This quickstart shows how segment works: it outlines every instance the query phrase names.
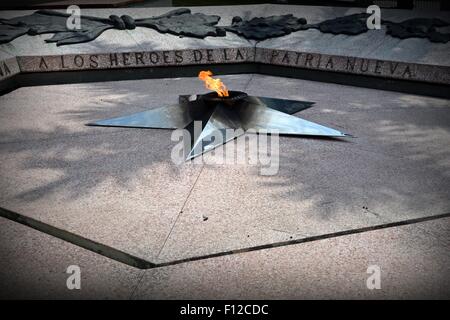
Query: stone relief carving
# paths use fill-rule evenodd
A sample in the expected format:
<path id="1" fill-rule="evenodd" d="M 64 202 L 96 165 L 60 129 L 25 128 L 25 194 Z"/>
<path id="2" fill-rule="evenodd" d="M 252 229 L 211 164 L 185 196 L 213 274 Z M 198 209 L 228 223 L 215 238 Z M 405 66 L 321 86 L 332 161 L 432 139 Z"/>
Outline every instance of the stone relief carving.
<path id="1" fill-rule="evenodd" d="M 291 14 L 265 17 L 256 17 L 245 21 L 239 16 L 234 17 L 230 26 L 217 26 L 221 16 L 198 13 L 193 14 L 189 9 L 175 9 L 163 15 L 141 19 L 135 19 L 128 15 L 112 15 L 107 18 L 103 18 L 91 16 L 81 16 L 81 29 L 75 30 L 70 30 L 65 26 L 69 14 L 48 10 L 39 10 L 30 15 L 6 19 L 0 19 L 0 43 L 7 43 L 25 34 L 34 35 L 51 33 L 55 34 L 45 42 L 55 42 L 57 46 L 87 42 L 95 39 L 108 29 L 131 30 L 140 27 L 150 28 L 162 33 L 169 33 L 174 35 L 198 38 L 202 39 L 209 36 L 216 37 L 222 37 L 226 35 L 226 31 L 232 32 L 247 39 L 262 41 L 271 38 L 284 36 L 293 32 L 311 29 L 316 29 L 324 33 L 351 35 L 358 35 L 369 31 L 366 25 L 366 20 L 369 15 L 365 13 L 359 13 L 327 20 L 314 24 L 308 24 L 306 18 L 297 18 Z M 447 27 L 450 23 L 439 19 L 416 18 L 398 22 L 383 20 L 382 24 L 386 26 L 386 34 L 400 39 L 413 38 L 426 38 L 432 42 L 447 43 L 450 39 L 450 33 L 439 32 L 438 28 Z"/>

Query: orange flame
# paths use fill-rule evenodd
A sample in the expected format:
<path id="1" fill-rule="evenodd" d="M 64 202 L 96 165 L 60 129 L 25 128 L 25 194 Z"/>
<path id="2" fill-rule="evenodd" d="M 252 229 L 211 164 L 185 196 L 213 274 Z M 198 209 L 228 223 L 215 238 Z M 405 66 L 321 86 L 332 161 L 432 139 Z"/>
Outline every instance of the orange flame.
<path id="1" fill-rule="evenodd" d="M 207 89 L 216 91 L 220 98 L 221 97 L 228 97 L 229 95 L 228 91 L 226 87 L 221 81 L 220 79 L 215 79 L 211 77 L 213 72 L 209 71 L 200 71 L 199 76 L 198 74 L 199 79 L 205 82 L 205 85 Z"/>

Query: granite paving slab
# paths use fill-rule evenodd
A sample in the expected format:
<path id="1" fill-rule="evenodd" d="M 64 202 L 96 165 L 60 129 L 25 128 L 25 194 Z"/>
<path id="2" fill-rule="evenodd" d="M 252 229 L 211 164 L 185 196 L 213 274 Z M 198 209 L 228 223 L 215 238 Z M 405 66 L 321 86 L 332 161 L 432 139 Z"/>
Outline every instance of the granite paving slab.
<path id="1" fill-rule="evenodd" d="M 112 260 L 28 227 L 6 219 L 0 218 L 0 267 L 0 281 L 1 285 L 0 294 L 0 299 L 127 299 L 132 295 L 133 291 L 139 280 L 140 270 Z M 66 283 L 71 274 L 67 273 L 68 266 L 79 266 L 81 273 L 80 290 L 73 289 L 69 290 Z"/>
<path id="2" fill-rule="evenodd" d="M 171 149 L 175 144 L 171 139 L 171 130 L 138 130 L 88 127 L 84 125 L 93 120 L 177 103 L 179 94 L 190 92 L 205 92 L 203 85 L 199 81 L 181 80 L 156 80 L 152 82 L 111 82 L 95 84 L 22 88 L 1 97 L 2 127 L 1 154 L 1 206 L 82 236 L 148 260 L 156 256 L 185 200 L 201 168 L 197 166 L 176 166 L 171 160 Z M 227 77 L 230 86 L 243 87 L 248 81 L 249 76 L 232 77 Z M 153 97 L 148 96 L 150 89 Z"/>
<path id="3" fill-rule="evenodd" d="M 265 94 L 270 86 L 277 97 L 317 102 L 314 107 L 298 113 L 300 117 L 342 130 L 356 137 L 334 141 L 316 139 L 280 138 L 280 169 L 274 176 L 261 176 L 261 167 L 219 165 L 212 154 L 207 155 L 205 162 L 212 165 L 204 168 L 160 256 L 161 262 L 170 261 L 180 257 L 187 259 L 194 257 L 260 246 L 268 242 L 289 241 L 346 230 L 445 213 L 449 211 L 450 204 L 447 190 L 450 185 L 449 173 L 450 163 L 446 145 L 450 142 L 448 110 L 448 100 L 393 93 L 385 94 L 377 90 L 334 85 L 324 87 L 314 82 L 255 75 L 250 83 L 248 90 L 252 95 Z M 203 216 L 207 216 L 209 220 L 203 221 Z"/>
<path id="4" fill-rule="evenodd" d="M 450 204 L 447 191 L 450 187 L 448 144 L 450 140 L 448 112 L 448 100 L 308 81 L 258 75 L 221 76 L 231 90 L 244 90 L 248 94 L 316 102 L 313 107 L 295 115 L 352 134 L 352 138 L 326 140 L 295 137 L 280 137 L 279 171 L 274 176 L 261 176 L 261 165 L 239 164 L 220 164 L 217 154 L 206 154 L 204 163 L 185 163 L 179 166 L 171 162 L 170 153 L 175 144 L 170 131 L 115 128 L 85 127 L 85 123 L 176 103 L 180 94 L 201 93 L 206 91 L 197 78 L 160 79 L 22 88 L 0 97 L 0 183 L 1 189 L 0 206 L 155 263 L 169 264 L 184 259 L 194 259 L 283 242 L 296 241 L 316 236 L 449 213 Z"/>
<path id="5" fill-rule="evenodd" d="M 446 299 L 450 297 L 449 284 L 450 274 L 448 248 L 450 244 L 450 218 L 444 218 L 411 225 L 389 228 L 299 244 L 231 255 L 159 268 L 147 270 L 134 296 L 138 299 Z M 369 276 L 367 272 L 368 266 L 379 266 L 381 273 L 381 290 L 369 290 L 366 285 Z"/>

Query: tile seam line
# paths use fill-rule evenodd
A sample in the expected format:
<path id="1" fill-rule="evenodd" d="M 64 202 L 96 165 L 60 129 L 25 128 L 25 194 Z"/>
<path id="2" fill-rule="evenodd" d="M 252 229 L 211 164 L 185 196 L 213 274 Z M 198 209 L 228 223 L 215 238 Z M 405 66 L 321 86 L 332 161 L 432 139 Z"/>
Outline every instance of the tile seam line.
<path id="1" fill-rule="evenodd" d="M 172 225 L 170 230 L 161 247 L 157 255 L 156 254 L 156 259 L 158 259 L 165 247 L 167 242 L 171 235 L 181 215 L 182 214 L 186 204 L 196 185 L 204 168 L 204 164 L 202 166 L 199 173 L 196 178 L 184 201 L 174 222 Z"/>
<path id="2" fill-rule="evenodd" d="M 145 48 L 141 46 L 141 45 L 136 39 L 133 35 L 131 31 L 132 30 L 128 30 L 128 28 L 126 31 L 128 35 L 141 50 L 145 50 Z"/>
<path id="3" fill-rule="evenodd" d="M 19 72 L 16 74 L 20 74 L 24 73 L 21 63 L 18 61 L 20 60 L 18 56 L 15 55 L 14 58 L 16 62 L 19 69 Z"/>
<path id="4" fill-rule="evenodd" d="M 145 269 L 141 270 L 140 271 L 140 272 L 138 280 L 132 290 L 131 293 L 127 299 L 128 300 L 135 300 L 135 298 L 137 291 L 141 284 L 145 275 Z"/>
<path id="5" fill-rule="evenodd" d="M 176 219 L 169 232 L 169 233 L 156 257 L 156 259 L 158 259 L 166 245 L 166 244 L 172 233 L 186 205 L 203 171 L 204 167 L 204 165 L 203 164 L 198 175 L 196 179 L 183 204 Z M 250 84 L 253 79 L 254 75 L 253 74 L 249 76 L 249 80 L 247 82 L 244 87 L 244 90 L 247 90 Z"/>

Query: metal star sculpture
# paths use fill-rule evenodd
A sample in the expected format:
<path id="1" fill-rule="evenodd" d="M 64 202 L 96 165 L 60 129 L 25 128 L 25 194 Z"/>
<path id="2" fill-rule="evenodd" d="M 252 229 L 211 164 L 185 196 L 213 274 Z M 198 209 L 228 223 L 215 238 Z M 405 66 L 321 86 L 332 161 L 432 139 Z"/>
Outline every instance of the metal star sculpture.
<path id="1" fill-rule="evenodd" d="M 274 131 L 280 134 L 287 135 L 334 137 L 343 137 L 348 135 L 337 130 L 293 116 L 292 114 L 310 107 L 315 103 L 311 102 L 262 97 L 249 96 L 245 93 L 237 91 L 229 91 L 229 97 L 219 97 L 216 92 L 195 96 L 189 96 L 183 95 L 179 97 L 179 104 L 154 109 L 121 117 L 103 120 L 87 124 L 93 126 L 144 128 L 175 129 L 186 129 L 192 134 L 195 121 L 200 121 L 203 129 L 197 138 L 191 134 L 192 139 L 191 144 L 192 148 L 186 158 L 187 161 L 219 146 L 235 138 L 251 128 L 257 132 L 262 130 L 267 133 Z"/>

